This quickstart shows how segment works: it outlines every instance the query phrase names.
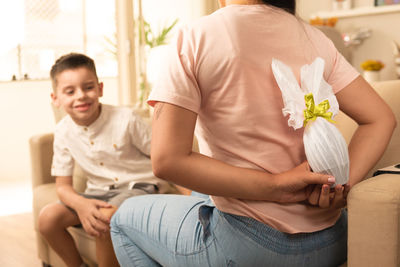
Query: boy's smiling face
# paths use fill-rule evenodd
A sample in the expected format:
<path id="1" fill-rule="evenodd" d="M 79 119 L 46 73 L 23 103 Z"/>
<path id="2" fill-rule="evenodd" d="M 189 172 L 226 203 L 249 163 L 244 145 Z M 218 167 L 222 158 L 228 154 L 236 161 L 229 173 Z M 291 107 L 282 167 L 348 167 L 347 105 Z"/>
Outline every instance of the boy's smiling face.
<path id="1" fill-rule="evenodd" d="M 68 115 L 69 114 L 76 124 L 84 126 L 88 126 L 98 118 L 100 114 L 100 106 L 99 99 L 103 94 L 103 84 L 98 82 L 96 75 L 91 71 L 85 67 L 80 67 L 73 69 L 68 69 L 63 71 L 56 76 L 56 90 L 51 95 L 53 102 L 56 107 L 62 107 Z"/>

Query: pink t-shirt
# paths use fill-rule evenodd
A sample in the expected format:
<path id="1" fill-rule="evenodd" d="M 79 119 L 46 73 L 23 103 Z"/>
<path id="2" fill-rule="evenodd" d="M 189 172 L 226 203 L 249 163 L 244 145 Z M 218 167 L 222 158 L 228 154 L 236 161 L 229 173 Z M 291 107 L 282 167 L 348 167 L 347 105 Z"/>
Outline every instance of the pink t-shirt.
<path id="1" fill-rule="evenodd" d="M 276 58 L 292 68 L 298 80 L 301 66 L 311 63 L 317 57 L 323 58 L 326 63 L 324 77 L 336 93 L 353 81 L 359 74 L 338 52 L 331 41 L 320 31 L 284 11 L 261 4 L 262 5 L 230 5 L 202 18 L 194 24 L 179 31 L 175 40 L 169 48 L 170 50 L 149 99 L 149 104 L 153 105 L 158 101 L 174 104 L 197 113 L 198 117 L 195 133 L 199 143 L 200 153 L 235 166 L 257 169 L 272 173 L 280 173 L 293 168 L 301 163 L 306 159 L 302 140 L 303 130 L 295 130 L 288 126 L 288 118 L 282 115 L 283 102 L 281 92 L 272 74 L 271 65 L 272 58 Z M 286 204 L 262 201 L 254 201 L 212 196 L 212 200 L 221 211 L 254 218 L 284 232 L 292 233 L 317 231 L 333 225 L 341 214 L 339 210 L 322 209 L 302 203 Z"/>

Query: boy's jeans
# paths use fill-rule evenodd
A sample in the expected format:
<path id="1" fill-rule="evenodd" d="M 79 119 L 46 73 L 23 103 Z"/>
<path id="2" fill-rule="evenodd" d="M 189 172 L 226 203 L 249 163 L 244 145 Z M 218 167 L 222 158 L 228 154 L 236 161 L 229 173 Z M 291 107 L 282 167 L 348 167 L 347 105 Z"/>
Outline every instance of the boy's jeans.
<path id="1" fill-rule="evenodd" d="M 347 213 L 343 212 L 341 218 L 333 227 L 314 233 L 293 235 L 282 233 L 268 226 L 250 218 L 232 215 L 218 211 L 209 199 L 200 198 L 192 196 L 170 195 L 146 195 L 127 199 L 112 218 L 111 227 L 111 232 L 114 249 L 121 266 L 169 266 L 173 267 L 202 266 L 272 266 L 276 267 L 305 266 L 309 267 L 338 266 L 346 260 L 347 246 Z"/>

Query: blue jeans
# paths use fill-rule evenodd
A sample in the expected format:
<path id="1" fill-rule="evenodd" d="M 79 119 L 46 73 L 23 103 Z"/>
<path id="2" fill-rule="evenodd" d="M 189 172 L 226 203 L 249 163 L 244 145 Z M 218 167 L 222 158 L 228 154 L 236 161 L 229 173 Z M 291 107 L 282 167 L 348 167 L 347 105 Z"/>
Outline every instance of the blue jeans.
<path id="1" fill-rule="evenodd" d="M 347 247 L 347 215 L 344 211 L 336 224 L 328 229 L 312 233 L 292 234 L 283 233 L 253 219 L 224 213 L 215 208 L 210 200 L 193 196 L 171 195 L 147 195 L 130 198 L 125 201 L 114 215 L 111 222 L 111 234 L 115 252 L 121 266 L 169 266 L 173 267 L 202 266 L 272 266 L 276 267 L 305 266 L 310 267 L 337 266 L 346 261 Z"/>

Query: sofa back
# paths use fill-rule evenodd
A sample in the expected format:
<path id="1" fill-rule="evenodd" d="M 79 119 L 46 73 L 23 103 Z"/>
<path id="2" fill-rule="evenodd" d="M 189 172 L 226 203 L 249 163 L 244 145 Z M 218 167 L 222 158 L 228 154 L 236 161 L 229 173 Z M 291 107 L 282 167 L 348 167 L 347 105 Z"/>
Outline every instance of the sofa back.
<path id="1" fill-rule="evenodd" d="M 372 84 L 373 87 L 377 92 L 386 102 L 390 106 L 396 117 L 398 124 L 400 124 L 400 80 L 390 80 L 386 81 L 376 82 Z M 371 177 L 372 175 L 377 169 L 395 164 L 400 162 L 400 125 L 395 130 L 392 137 L 387 149 L 382 157 L 375 166 L 369 173 L 367 177 Z M 349 143 L 357 127 L 357 124 L 345 114 L 340 112 L 335 118 L 337 125 L 339 129 L 342 133 L 347 143 Z"/>

